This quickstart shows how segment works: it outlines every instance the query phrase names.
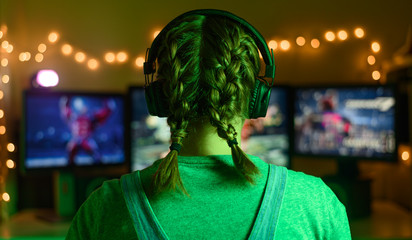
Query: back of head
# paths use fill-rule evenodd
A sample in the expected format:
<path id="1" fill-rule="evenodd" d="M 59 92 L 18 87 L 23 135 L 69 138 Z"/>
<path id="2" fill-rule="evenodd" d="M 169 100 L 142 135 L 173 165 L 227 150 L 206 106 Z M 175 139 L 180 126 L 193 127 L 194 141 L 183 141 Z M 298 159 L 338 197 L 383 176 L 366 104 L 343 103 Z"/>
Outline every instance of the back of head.
<path id="1" fill-rule="evenodd" d="M 189 15 L 179 20 L 165 35 L 160 44 L 157 57 L 158 63 L 157 80 L 163 82 L 163 92 L 169 105 L 170 114 L 167 120 L 171 130 L 171 142 L 182 145 L 182 141 L 188 134 L 187 129 L 189 122 L 201 119 L 209 119 L 211 125 L 215 127 L 219 136 L 227 141 L 232 150 L 232 156 L 236 167 L 246 180 L 253 183 L 253 175 L 259 173 L 257 169 L 240 148 L 236 141 L 237 133 L 231 123 L 236 118 L 246 119 L 248 117 L 249 99 L 260 68 L 260 62 L 258 49 L 252 37 L 238 23 L 224 17 L 199 15 Z M 163 160 L 154 177 L 154 182 L 155 191 L 161 191 L 167 189 L 178 187 L 185 191 L 178 172 L 177 161 L 178 151 L 172 150 Z"/>

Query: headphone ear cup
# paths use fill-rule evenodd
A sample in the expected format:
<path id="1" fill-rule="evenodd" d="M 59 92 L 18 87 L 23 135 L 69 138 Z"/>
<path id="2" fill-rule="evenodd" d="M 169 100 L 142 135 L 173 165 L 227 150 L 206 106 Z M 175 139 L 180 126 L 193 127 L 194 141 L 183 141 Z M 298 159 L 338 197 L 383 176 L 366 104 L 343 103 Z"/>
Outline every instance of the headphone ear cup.
<path id="1" fill-rule="evenodd" d="M 255 119 L 261 117 L 265 117 L 267 112 L 268 107 L 271 93 L 271 87 L 268 86 L 263 83 L 258 79 L 256 79 L 254 88 L 252 91 L 249 106 L 249 118 L 251 119 Z"/>
<path id="2" fill-rule="evenodd" d="M 149 112 L 149 114 L 153 116 L 164 117 L 168 117 L 169 115 L 169 107 L 164 94 L 163 95 L 162 82 L 160 81 L 156 81 L 145 87 L 145 96 L 147 108 Z"/>

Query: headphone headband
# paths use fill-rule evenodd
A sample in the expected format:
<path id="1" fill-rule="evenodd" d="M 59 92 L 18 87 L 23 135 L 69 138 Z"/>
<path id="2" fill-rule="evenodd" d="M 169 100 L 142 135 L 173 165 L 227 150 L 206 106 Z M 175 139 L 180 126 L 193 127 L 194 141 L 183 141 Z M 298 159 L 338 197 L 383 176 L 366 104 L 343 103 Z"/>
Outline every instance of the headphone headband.
<path id="1" fill-rule="evenodd" d="M 179 20 L 187 16 L 192 15 L 219 16 L 227 18 L 236 22 L 240 24 L 247 33 L 253 38 L 255 43 L 260 51 L 266 66 L 265 69 L 265 73 L 264 78 L 272 78 L 272 86 L 274 81 L 275 71 L 275 67 L 273 54 L 273 50 L 270 51 L 265 40 L 261 34 L 250 24 L 245 20 L 229 12 L 221 10 L 213 9 L 201 9 L 197 10 L 193 10 L 182 14 L 178 16 L 166 25 L 153 41 L 150 49 L 148 49 L 146 56 L 146 61 L 144 64 L 144 75 L 153 74 L 156 72 L 156 64 L 155 62 L 157 57 L 159 46 L 158 46 L 163 39 L 165 35 L 170 29 L 174 27 Z"/>

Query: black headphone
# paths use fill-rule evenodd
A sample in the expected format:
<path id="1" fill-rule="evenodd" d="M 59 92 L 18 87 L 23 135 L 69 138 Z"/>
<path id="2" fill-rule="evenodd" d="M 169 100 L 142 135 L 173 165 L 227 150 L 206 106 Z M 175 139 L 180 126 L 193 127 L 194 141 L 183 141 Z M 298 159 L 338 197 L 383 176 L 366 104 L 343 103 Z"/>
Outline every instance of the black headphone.
<path id="1" fill-rule="evenodd" d="M 154 116 L 163 117 L 168 117 L 170 112 L 161 87 L 161 82 L 157 81 L 153 81 L 153 76 L 156 71 L 156 60 L 157 58 L 159 45 L 162 41 L 168 31 L 175 26 L 177 21 L 189 15 L 194 15 L 217 16 L 224 17 L 234 21 L 240 24 L 246 32 L 250 34 L 258 48 L 263 58 L 265 65 L 265 75 L 257 78 L 255 82 L 255 85 L 252 91 L 249 106 L 249 118 L 252 119 L 266 116 L 268 106 L 272 87 L 274 82 L 275 70 L 273 51 L 270 51 L 264 38 L 253 26 L 243 19 L 229 12 L 220 10 L 210 9 L 201 9 L 187 12 L 177 17 L 169 23 L 166 26 L 157 36 L 154 40 L 151 46 L 146 53 L 146 60 L 144 64 L 145 84 L 145 91 L 146 103 L 150 114 Z M 264 78 L 272 78 L 272 82 L 269 86 Z M 152 75 L 151 80 L 149 80 L 150 76 Z"/>

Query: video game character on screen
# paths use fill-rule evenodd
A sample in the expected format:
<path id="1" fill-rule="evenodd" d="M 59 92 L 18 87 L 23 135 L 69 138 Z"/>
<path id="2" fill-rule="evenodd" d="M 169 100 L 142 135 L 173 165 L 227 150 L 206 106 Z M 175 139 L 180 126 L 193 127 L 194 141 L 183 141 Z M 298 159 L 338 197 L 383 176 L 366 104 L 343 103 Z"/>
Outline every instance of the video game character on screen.
<path id="1" fill-rule="evenodd" d="M 71 134 L 70 139 L 67 143 L 66 147 L 68 155 L 69 166 L 75 164 L 75 156 L 82 150 L 86 153 L 91 156 L 93 160 L 93 164 L 100 164 L 102 156 L 97 143 L 93 136 L 93 134 L 97 128 L 105 123 L 116 107 L 115 101 L 111 99 L 107 99 L 103 100 L 103 106 L 99 109 L 90 110 L 87 102 L 84 98 L 80 97 L 71 98 L 71 97 L 64 96 L 60 98 L 60 110 L 62 118 L 66 122 Z"/>

